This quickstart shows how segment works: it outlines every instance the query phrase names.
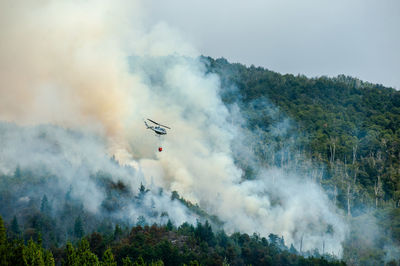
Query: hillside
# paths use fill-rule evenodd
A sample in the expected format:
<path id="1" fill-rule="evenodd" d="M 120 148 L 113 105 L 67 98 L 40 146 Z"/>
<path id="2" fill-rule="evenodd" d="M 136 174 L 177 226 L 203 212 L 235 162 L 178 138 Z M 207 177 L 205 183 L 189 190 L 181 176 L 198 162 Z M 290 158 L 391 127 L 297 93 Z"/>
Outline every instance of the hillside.
<path id="1" fill-rule="evenodd" d="M 270 149 L 275 156 L 267 156 L 262 152 L 258 152 L 259 159 L 270 165 L 285 166 L 290 161 L 297 163 L 298 167 L 302 168 L 296 158 L 299 153 L 309 158 L 322 169 L 320 173 L 307 173 L 325 188 L 331 199 L 337 206 L 344 210 L 355 228 L 364 223 L 376 225 L 363 229 L 378 231 L 374 236 L 351 241 L 351 246 L 357 245 L 361 247 L 367 243 L 370 247 L 364 255 L 353 250 L 346 254 L 348 261 L 358 261 L 362 257 L 368 261 L 374 260 L 366 254 L 373 252 L 377 259 L 384 245 L 377 242 L 391 240 L 400 245 L 400 92 L 377 84 L 371 84 L 348 76 L 310 78 L 300 75 L 296 76 L 288 74 L 284 75 L 259 67 L 249 67 L 236 63 L 230 63 L 224 59 L 213 59 L 209 57 L 203 57 L 210 72 L 218 74 L 221 78 L 222 88 L 221 96 L 227 105 L 238 105 L 243 113 L 249 118 L 245 127 L 261 131 L 261 143 Z M 279 121 L 284 121 L 290 119 L 290 127 L 285 128 L 284 134 L 278 135 L 281 145 L 269 145 L 272 139 L 276 139 L 276 134 L 272 132 L 270 126 Z M 288 145 L 284 143 L 292 143 L 295 138 L 294 145 Z M 271 108 L 275 110 L 271 116 Z"/>
<path id="2" fill-rule="evenodd" d="M 230 92 L 223 91 L 224 102 L 228 104 L 236 102 L 247 112 L 251 113 L 250 127 L 266 129 L 270 124 L 262 109 L 254 108 L 254 103 L 264 99 L 279 108 L 280 112 L 294 120 L 304 152 L 313 159 L 323 162 L 329 171 L 325 174 L 323 182 L 328 185 L 335 185 L 340 188 L 343 193 L 350 181 L 352 198 L 351 205 L 374 203 L 376 207 L 389 205 L 395 207 L 400 207 L 400 92 L 383 86 L 363 82 L 355 78 L 340 76 L 333 78 L 322 77 L 318 78 L 307 78 L 303 76 L 284 75 L 261 68 L 249 67 L 239 64 L 230 64 L 224 59 L 203 58 L 208 62 L 209 71 L 217 73 L 221 78 L 222 88 L 233 88 Z M 347 207 L 346 196 L 338 195 L 343 200 L 338 202 L 343 208 Z M 342 185 L 339 180 L 343 180 Z"/>
<path id="3" fill-rule="evenodd" d="M 398 31 L 398 15 L 393 5 L 381 4 L 350 5 L 331 1 L 303 3 L 232 3 L 222 9 L 212 1 L 193 3 L 178 0 L 164 5 L 156 1 L 131 0 L 41 1 L 22 1 L 4 0 L 0 5 L 0 265 L 363 265 L 400 265 L 400 95 L 395 89 L 346 76 L 351 72 L 366 80 L 400 84 L 399 78 L 393 74 L 400 60 L 393 33 Z M 302 75 L 281 74 L 262 67 L 250 66 L 204 56 L 200 53 L 239 59 L 243 62 L 257 64 L 292 73 L 345 73 L 336 77 L 309 77 Z"/>
<path id="4" fill-rule="evenodd" d="M 227 263 L 231 265 L 255 264 L 324 265 L 342 263 L 334 260 L 341 256 L 348 264 L 382 264 L 399 257 L 397 246 L 400 242 L 400 213 L 399 209 L 400 177 L 399 168 L 400 144 L 400 93 L 392 89 L 343 76 L 335 78 L 308 78 L 303 76 L 283 75 L 264 69 L 229 63 L 225 60 L 202 57 L 200 66 L 205 68 L 205 76 L 214 82 L 216 76 L 221 83 L 219 96 L 229 115 L 219 121 L 236 135 L 229 144 L 235 166 L 242 171 L 238 188 L 245 189 L 245 195 L 229 214 L 248 214 L 247 220 L 268 228 L 252 227 L 251 231 L 241 232 L 235 226 L 242 225 L 241 217 L 230 220 L 216 208 L 226 204 L 221 198 L 221 190 L 208 202 L 190 202 L 181 191 L 164 189 L 143 173 L 141 167 L 123 165 L 108 155 L 107 142 L 103 136 L 84 131 L 68 129 L 53 125 L 21 126 L 11 123 L 0 123 L 1 162 L 0 197 L 0 213 L 5 221 L 9 242 L 1 242 L 11 250 L 29 249 L 42 251 L 44 261 L 50 261 L 50 254 L 41 247 L 51 250 L 56 263 L 62 263 L 85 254 L 96 261 L 110 259 L 110 250 L 118 264 L 139 260 L 169 265 L 197 263 L 205 265 Z M 168 82 L 168 74 L 163 65 L 180 66 L 182 59 L 173 56 L 158 59 L 131 57 L 132 64 L 146 73 L 149 84 L 162 94 L 161 88 Z M 244 204 L 258 199 L 267 212 L 252 214 Z M 280 235 L 279 221 L 294 222 L 294 226 L 288 234 L 289 240 Z M 325 249 L 340 246 L 341 253 L 333 254 Z M 184 59 L 186 65 L 197 64 L 196 60 Z M 260 217 L 271 219 L 262 224 Z M 36 240 L 40 245 L 29 242 L 30 238 Z M 228 191 L 237 185 L 223 187 Z M 341 244 L 337 241 L 345 236 Z"/>

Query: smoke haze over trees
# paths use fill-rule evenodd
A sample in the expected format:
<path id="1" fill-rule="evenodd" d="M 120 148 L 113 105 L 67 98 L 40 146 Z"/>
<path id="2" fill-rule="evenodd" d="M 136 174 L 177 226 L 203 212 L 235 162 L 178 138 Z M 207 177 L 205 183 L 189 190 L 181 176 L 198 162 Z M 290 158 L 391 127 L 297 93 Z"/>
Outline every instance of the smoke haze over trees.
<path id="1" fill-rule="evenodd" d="M 73 245 L 65 246 L 67 242 L 80 243 L 77 252 L 88 250 L 87 243 L 79 240 L 86 235 L 93 253 L 112 260 L 108 247 L 120 263 L 127 256 L 135 260 L 145 256 L 146 261 L 162 259 L 145 252 L 162 248 L 183 254 L 191 253 L 184 247 L 192 243 L 201 256 L 182 259 L 180 263 L 196 260 L 208 264 L 204 257 L 208 247 L 221 259 L 233 264 L 258 263 L 248 253 L 261 249 L 267 261 L 288 258 L 294 264 L 309 256 L 346 259 L 350 264 L 368 261 L 382 263 L 398 256 L 399 232 L 399 121 L 400 95 L 394 90 L 347 77 L 309 79 L 303 76 L 282 75 L 260 68 L 248 67 L 202 56 L 176 32 L 163 22 L 149 29 L 141 23 L 145 14 L 140 1 L 121 1 L 111 4 L 107 1 L 63 2 L 44 1 L 40 3 L 2 2 L 0 6 L 0 56 L 5 59 L 0 61 L 0 213 L 6 222 L 9 239 L 37 240 L 39 246 L 29 241 L 31 250 L 51 249 L 56 258 L 75 253 Z M 164 151 L 157 152 L 158 140 L 146 130 L 142 119 L 148 117 L 169 125 L 173 129 L 161 141 Z M 165 240 L 162 247 L 157 247 L 155 240 Z M 215 240 L 221 230 L 226 234 Z M 154 225 L 153 232 L 147 226 Z"/>

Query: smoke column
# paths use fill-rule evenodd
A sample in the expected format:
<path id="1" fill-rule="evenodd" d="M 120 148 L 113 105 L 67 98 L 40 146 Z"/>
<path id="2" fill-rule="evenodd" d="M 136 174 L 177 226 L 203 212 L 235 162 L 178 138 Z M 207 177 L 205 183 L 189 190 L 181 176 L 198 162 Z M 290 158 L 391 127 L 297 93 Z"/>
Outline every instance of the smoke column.
<path id="1" fill-rule="evenodd" d="M 95 134 L 105 139 L 105 144 L 110 155 L 114 153 L 121 163 L 132 165 L 143 174 L 148 183 L 152 182 L 170 191 L 176 190 L 185 198 L 199 205 L 211 214 L 217 215 L 224 223 L 224 228 L 229 232 L 239 231 L 250 233 L 257 232 L 264 236 L 273 233 L 284 236 L 286 243 L 293 243 L 297 249 L 303 240 L 303 250 L 325 246 L 325 251 L 339 253 L 348 228 L 320 187 L 305 177 L 287 173 L 278 168 L 259 169 L 259 174 L 255 180 L 242 181 L 242 171 L 234 164 L 234 152 L 231 147 L 246 137 L 237 124 L 230 122 L 234 114 L 223 104 L 219 95 L 220 87 L 218 76 L 206 73 L 204 64 L 197 58 L 198 54 L 178 33 L 163 23 L 149 21 L 140 1 L 43 1 L 34 2 L 18 1 L 1 1 L 0 9 L 0 119 L 22 125 L 51 124 Z M 173 128 L 163 140 L 164 153 L 157 153 L 158 140 L 143 126 L 143 118 L 152 118 Z M 279 205 L 274 202 L 274 198 L 279 198 Z"/>

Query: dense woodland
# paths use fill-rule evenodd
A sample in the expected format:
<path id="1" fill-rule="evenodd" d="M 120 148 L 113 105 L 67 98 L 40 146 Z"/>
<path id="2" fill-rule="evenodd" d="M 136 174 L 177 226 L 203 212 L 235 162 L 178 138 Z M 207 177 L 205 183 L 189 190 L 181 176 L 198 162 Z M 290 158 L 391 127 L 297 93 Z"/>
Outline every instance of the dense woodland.
<path id="1" fill-rule="evenodd" d="M 7 241 L 6 230 L 0 217 L 0 257 L 1 265 L 115 265 L 152 265 L 156 266 L 163 265 L 344 265 L 344 262 L 329 261 L 318 254 L 306 258 L 299 255 L 292 245 L 289 250 L 280 237 L 271 234 L 268 240 L 255 234 L 251 236 L 238 233 L 228 236 L 222 231 L 214 233 L 209 223 L 202 224 L 198 223 L 196 227 L 185 223 L 177 228 L 170 223 L 163 226 L 134 226 L 129 231 L 116 225 L 114 231 L 107 234 L 94 232 L 79 240 L 77 239 L 74 243 L 68 242 L 65 246 L 46 249 L 42 248 L 42 237 L 38 236 L 36 242 L 31 239 L 25 245 L 23 239 L 18 237 Z M 11 232 L 16 233 L 14 228 Z"/>
<path id="2" fill-rule="evenodd" d="M 218 73 L 221 81 L 221 97 L 228 108 L 238 107 L 243 118 L 242 127 L 250 131 L 257 163 L 267 167 L 272 165 L 304 172 L 321 185 L 335 204 L 342 210 L 352 227 L 349 238 L 344 244 L 343 259 L 347 264 L 378 265 L 386 264 L 399 265 L 400 261 L 387 260 L 389 246 L 393 252 L 393 257 L 400 256 L 398 249 L 400 242 L 400 92 L 380 85 L 370 84 L 347 76 L 310 78 L 304 76 L 284 75 L 261 68 L 232 64 L 225 60 L 202 57 L 209 73 Z M 61 199 L 56 210 L 48 200 L 55 197 L 46 192 L 46 187 L 51 187 L 52 177 L 16 167 L 14 174 L 0 174 L 0 213 L 4 220 L 0 220 L 0 265 L 80 265 L 86 264 L 101 265 L 232 265 L 343 265 L 335 258 L 320 251 L 302 251 L 285 245 L 284 239 L 271 233 L 268 238 L 238 233 L 230 235 L 219 229 L 220 221 L 179 196 L 178 192 L 172 192 L 171 201 L 179 201 L 199 218 L 197 225 L 183 224 L 148 224 L 143 217 L 129 224 L 110 216 L 97 216 L 85 211 L 81 202 L 73 200 L 68 193 L 57 196 Z M 122 207 L 117 199 L 132 200 L 139 206 L 147 190 L 143 185 L 136 191 L 130 191 L 122 182 L 114 183 L 103 177 L 104 173 L 98 173 L 93 175 L 108 196 L 102 204 L 102 213 L 112 213 Z M 253 178 L 257 170 L 243 158 L 236 158 L 237 164 L 245 170 L 245 178 Z M 371 223 L 378 224 L 381 231 L 372 238 L 366 236 L 359 225 Z M 34 190 L 27 201 L 22 200 L 24 195 Z"/>
<path id="3" fill-rule="evenodd" d="M 249 67 L 236 63 L 232 64 L 223 58 L 215 60 L 209 57 L 202 57 L 210 72 L 220 75 L 222 86 L 222 98 L 227 105 L 238 105 L 246 118 L 248 128 L 259 133 L 261 146 L 266 146 L 269 153 L 262 150 L 258 153 L 260 160 L 267 164 L 272 164 L 282 167 L 302 167 L 297 156 L 309 158 L 320 171 L 314 171 L 308 174 L 324 187 L 337 206 L 345 211 L 354 228 L 373 219 L 384 232 L 372 241 L 362 238 L 353 237 L 345 245 L 345 259 L 349 262 L 371 261 L 371 265 L 378 264 L 383 255 L 383 242 L 393 241 L 399 255 L 398 246 L 400 242 L 400 92 L 380 85 L 368 83 L 348 76 L 309 78 L 302 75 L 281 74 L 259 67 Z M 290 127 L 285 127 L 284 133 L 276 134 L 272 125 L 289 121 Z M 280 145 L 267 145 L 272 142 Z"/>
<path id="4" fill-rule="evenodd" d="M 307 251 L 298 251 L 292 245 L 288 247 L 282 237 L 272 234 L 267 238 L 254 234 L 250 236 L 247 234 L 235 233 L 229 236 L 223 230 L 213 229 L 207 219 L 202 223 L 200 219 L 209 218 L 214 224 L 214 228 L 218 228 L 216 217 L 209 216 L 197 206 L 185 200 L 176 192 L 171 193 L 171 201 L 179 201 L 194 213 L 199 215 L 199 220 L 195 226 L 191 224 L 174 225 L 170 220 L 164 225 L 149 225 L 142 216 L 132 225 L 112 217 L 112 212 L 120 208 L 113 198 L 105 198 L 102 207 L 102 215 L 95 215 L 85 210 L 81 201 L 71 198 L 69 190 L 62 198 L 61 205 L 54 209 L 46 194 L 34 196 L 28 202 L 19 202 L 16 207 L 12 202 L 17 202 L 21 195 L 26 195 L 38 182 L 45 187 L 52 179 L 46 176 L 34 176 L 31 172 L 17 168 L 12 176 L 1 175 L 1 206 L 15 206 L 6 212 L 2 207 L 3 214 L 9 222 L 4 223 L 0 218 L 0 251 L 1 265 L 82 265 L 86 263 L 90 265 L 144 265 L 282 265 L 344 265 L 329 254 L 320 254 L 319 250 Z M 139 204 L 149 191 L 142 184 L 136 192 L 129 192 L 122 183 L 102 182 L 102 185 L 108 195 L 117 195 L 123 201 L 123 195 L 129 193 L 127 197 Z M 98 174 L 92 178 L 102 180 L 102 175 Z"/>
<path id="5" fill-rule="evenodd" d="M 383 86 L 363 82 L 355 78 L 343 76 L 332 78 L 323 77 L 317 78 L 309 78 L 300 75 L 296 76 L 290 74 L 284 75 L 258 67 L 249 67 L 239 64 L 230 64 L 224 59 L 203 58 L 208 63 L 209 71 L 217 73 L 221 78 L 223 90 L 223 99 L 227 104 L 238 103 L 243 112 L 249 113 L 249 127 L 268 131 L 268 126 L 272 123 L 271 116 L 265 113 L 268 107 L 276 106 L 282 114 L 278 119 L 289 117 L 295 121 L 294 128 L 298 138 L 297 147 L 313 159 L 324 163 L 327 167 L 321 182 L 328 186 L 336 186 L 339 191 L 337 196 L 338 204 L 352 214 L 352 206 L 359 204 L 371 204 L 377 207 L 391 206 L 396 208 L 400 206 L 400 92 Z M 270 102 L 269 105 L 259 105 L 260 102 Z"/>

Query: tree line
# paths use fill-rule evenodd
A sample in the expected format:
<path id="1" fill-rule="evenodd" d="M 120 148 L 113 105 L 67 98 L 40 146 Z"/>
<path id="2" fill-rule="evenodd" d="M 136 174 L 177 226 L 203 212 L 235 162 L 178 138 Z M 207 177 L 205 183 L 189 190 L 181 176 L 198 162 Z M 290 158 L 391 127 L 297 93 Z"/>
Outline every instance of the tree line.
<path id="1" fill-rule="evenodd" d="M 283 238 L 272 234 L 267 239 L 256 234 L 251 235 L 236 233 L 229 236 L 223 231 L 213 232 L 211 225 L 207 221 L 203 224 L 198 222 L 196 226 L 185 223 L 177 228 L 170 222 L 163 226 L 154 224 L 150 226 L 134 226 L 128 230 L 116 224 L 112 234 L 94 232 L 60 247 L 53 246 L 47 249 L 43 248 L 40 233 L 34 241 L 32 238 L 26 241 L 19 237 L 9 233 L 12 226 L 6 230 L 2 219 L 0 216 L 0 265 L 122 265 L 126 266 L 133 265 L 148 266 L 175 265 L 307 265 L 345 265 L 345 262 L 338 261 L 328 255 L 323 256 L 317 252 L 305 254 L 301 254 L 292 246 L 286 247 Z"/>

